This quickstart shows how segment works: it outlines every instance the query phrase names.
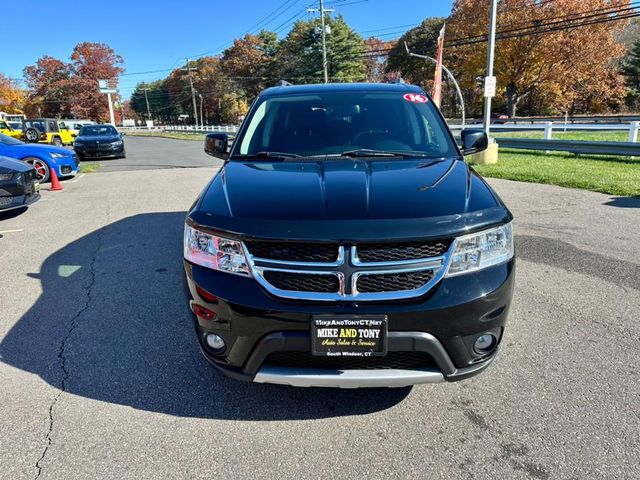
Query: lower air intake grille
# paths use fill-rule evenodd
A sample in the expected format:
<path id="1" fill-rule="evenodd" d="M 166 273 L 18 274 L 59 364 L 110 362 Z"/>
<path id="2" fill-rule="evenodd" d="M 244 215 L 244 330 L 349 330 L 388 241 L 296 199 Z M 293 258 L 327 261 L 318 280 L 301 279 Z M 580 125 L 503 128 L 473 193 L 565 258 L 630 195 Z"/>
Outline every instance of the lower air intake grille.
<path id="1" fill-rule="evenodd" d="M 303 274 L 280 271 L 266 271 L 263 276 L 270 284 L 279 289 L 293 291 L 332 293 L 338 292 L 340 287 L 338 278 L 332 274 Z"/>
<path id="2" fill-rule="evenodd" d="M 271 353 L 263 363 L 273 366 L 277 366 L 297 368 L 334 369 L 346 370 L 353 369 L 413 369 L 434 367 L 435 363 L 427 353 L 421 352 L 388 352 L 387 356 L 373 357 L 330 357 L 314 356 L 309 352 L 289 351 Z"/>
<path id="3" fill-rule="evenodd" d="M 434 275 L 433 271 L 419 271 L 415 272 L 393 273 L 386 274 L 363 275 L 358 278 L 357 285 L 358 291 L 364 293 L 370 293 L 389 292 L 405 290 L 413 290 L 421 287 L 430 281 Z"/>

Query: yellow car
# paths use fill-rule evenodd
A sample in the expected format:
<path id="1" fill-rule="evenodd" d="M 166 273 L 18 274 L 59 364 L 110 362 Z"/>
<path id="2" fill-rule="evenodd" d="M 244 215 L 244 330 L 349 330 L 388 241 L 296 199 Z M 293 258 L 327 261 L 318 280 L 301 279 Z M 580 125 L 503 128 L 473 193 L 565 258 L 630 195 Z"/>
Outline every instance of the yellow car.
<path id="1" fill-rule="evenodd" d="M 22 132 L 18 130 L 13 129 L 6 121 L 2 120 L 0 120 L 0 133 L 1 133 L 14 138 L 19 139 L 21 138 Z"/>
<path id="2" fill-rule="evenodd" d="M 25 119 L 23 122 L 22 139 L 29 143 L 44 143 L 58 146 L 71 145 L 73 142 L 73 137 L 66 124 L 55 119 Z"/>

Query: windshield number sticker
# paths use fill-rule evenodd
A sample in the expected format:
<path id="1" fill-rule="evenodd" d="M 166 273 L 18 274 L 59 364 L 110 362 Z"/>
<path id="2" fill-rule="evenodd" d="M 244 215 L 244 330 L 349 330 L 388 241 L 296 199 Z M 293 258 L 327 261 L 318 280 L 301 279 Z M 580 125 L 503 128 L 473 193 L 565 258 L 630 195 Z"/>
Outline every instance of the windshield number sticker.
<path id="1" fill-rule="evenodd" d="M 407 101 L 415 103 L 425 103 L 429 100 L 426 96 L 419 94 L 408 93 L 402 96 Z"/>

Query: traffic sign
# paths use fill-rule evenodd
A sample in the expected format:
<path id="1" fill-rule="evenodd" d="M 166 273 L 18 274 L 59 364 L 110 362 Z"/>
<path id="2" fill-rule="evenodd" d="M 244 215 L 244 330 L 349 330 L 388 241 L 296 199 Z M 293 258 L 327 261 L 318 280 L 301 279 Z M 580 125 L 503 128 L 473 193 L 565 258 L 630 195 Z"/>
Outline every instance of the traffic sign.
<path id="1" fill-rule="evenodd" d="M 98 80 L 98 84 L 100 93 L 107 94 L 113 94 L 117 93 L 117 91 L 115 87 L 115 81 L 105 80 Z"/>
<path id="2" fill-rule="evenodd" d="M 485 76 L 484 89 L 484 97 L 495 97 L 496 95 L 496 77 L 494 76 L 487 76 L 486 78 Z"/>

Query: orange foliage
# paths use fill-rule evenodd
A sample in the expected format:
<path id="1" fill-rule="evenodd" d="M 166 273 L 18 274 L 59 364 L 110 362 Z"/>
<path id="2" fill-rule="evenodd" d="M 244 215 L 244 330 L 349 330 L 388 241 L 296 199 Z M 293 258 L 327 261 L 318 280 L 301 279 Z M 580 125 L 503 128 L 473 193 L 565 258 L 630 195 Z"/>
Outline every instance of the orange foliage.
<path id="1" fill-rule="evenodd" d="M 614 22 L 600 23 L 571 29 L 540 33 L 499 40 L 496 45 L 495 72 L 498 82 L 498 96 L 496 104 L 505 108 L 510 115 L 515 114 L 517 107 L 527 102 L 534 102 L 537 111 L 563 111 L 576 109 L 598 111 L 621 102 L 625 92 L 623 81 L 617 72 L 616 64 L 625 52 L 625 46 L 616 39 L 628 23 L 628 19 Z M 478 79 L 485 75 L 487 42 L 455 47 L 446 46 L 458 39 L 487 34 L 489 0 L 456 0 L 448 24 L 445 54 L 448 58 L 445 62 L 453 66 L 460 76 L 459 80 L 468 94 L 475 95 L 476 100 L 482 99 Z M 554 26 L 561 26 L 562 22 L 580 17 L 596 10 L 629 5 L 629 0 L 560 0 L 546 1 L 526 0 L 500 0 L 497 14 L 498 32 L 555 22 Z"/>

